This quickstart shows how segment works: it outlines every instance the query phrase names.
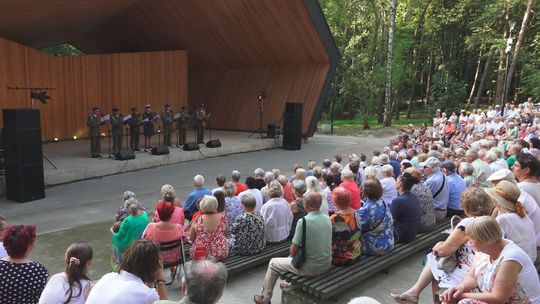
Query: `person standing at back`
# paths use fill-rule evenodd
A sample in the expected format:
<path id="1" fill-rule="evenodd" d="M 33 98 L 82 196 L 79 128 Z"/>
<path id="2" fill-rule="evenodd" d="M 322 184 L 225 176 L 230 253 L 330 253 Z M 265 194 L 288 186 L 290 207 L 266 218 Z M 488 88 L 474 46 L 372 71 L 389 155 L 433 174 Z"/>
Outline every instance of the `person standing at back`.
<path id="1" fill-rule="evenodd" d="M 130 127 L 130 148 L 134 151 L 140 151 L 139 147 L 140 127 L 141 123 L 138 112 L 136 107 L 132 107 L 131 110 L 131 117 L 128 121 L 128 123 Z"/>
<path id="2" fill-rule="evenodd" d="M 110 118 L 110 121 L 112 129 L 112 133 L 113 151 L 113 155 L 117 155 L 120 150 L 122 149 L 123 127 L 124 123 L 123 120 L 123 116 L 119 113 L 119 109 L 115 107 L 112 110 L 113 113 Z"/>
<path id="3" fill-rule="evenodd" d="M 91 148 L 91 157 L 96 158 L 101 157 L 101 152 L 100 125 L 102 124 L 100 112 L 100 107 L 94 107 L 87 120 L 87 125 L 89 128 L 89 133 Z"/>
<path id="4" fill-rule="evenodd" d="M 172 124 L 173 126 L 174 115 L 169 104 L 166 104 L 163 112 L 162 113 L 161 118 L 163 126 L 163 145 L 166 146 L 172 146 L 171 142 L 172 132 Z"/>

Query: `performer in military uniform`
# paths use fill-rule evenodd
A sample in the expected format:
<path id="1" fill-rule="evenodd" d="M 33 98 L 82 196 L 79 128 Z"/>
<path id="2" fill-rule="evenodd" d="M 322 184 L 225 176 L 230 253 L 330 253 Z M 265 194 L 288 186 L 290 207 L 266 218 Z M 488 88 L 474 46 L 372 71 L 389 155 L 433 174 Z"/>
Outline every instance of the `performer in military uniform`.
<path id="1" fill-rule="evenodd" d="M 197 110 L 195 114 L 195 126 L 197 133 L 197 142 L 200 143 L 204 143 L 204 133 L 206 124 L 206 120 L 210 117 L 207 115 L 206 110 L 204 104 L 201 104 Z"/>
<path id="2" fill-rule="evenodd" d="M 161 116 L 163 128 L 163 132 L 164 138 L 163 145 L 166 146 L 172 146 L 171 141 L 172 127 L 174 118 L 174 114 L 171 109 L 171 105 L 167 104 L 166 103 L 164 112 L 162 112 Z"/>
<path id="3" fill-rule="evenodd" d="M 113 155 L 117 155 L 118 153 L 122 148 L 123 128 L 124 124 L 123 119 L 123 115 L 119 113 L 119 109 L 115 107 L 112 110 L 113 113 L 110 118 L 110 121 L 112 129 L 113 152 Z"/>
<path id="4" fill-rule="evenodd" d="M 87 125 L 89 128 L 89 133 L 91 148 L 91 157 L 96 158 L 101 157 L 100 152 L 101 154 L 100 135 L 100 125 L 102 124 L 100 112 L 100 107 L 94 107 L 87 120 Z"/>
<path id="5" fill-rule="evenodd" d="M 145 146 L 144 150 L 146 151 L 146 149 L 151 149 L 151 139 L 155 132 L 154 127 L 155 116 L 157 116 L 151 110 L 151 105 L 147 104 L 146 106 L 145 104 L 145 110 L 143 114 L 143 131 L 145 139 Z"/>
<path id="6" fill-rule="evenodd" d="M 179 114 L 179 118 L 177 120 L 177 127 L 179 134 L 179 145 L 183 145 L 187 143 L 186 137 L 187 131 L 189 127 L 189 122 L 191 118 L 188 111 L 186 107 L 182 106 Z"/>
<path id="7" fill-rule="evenodd" d="M 136 107 L 132 107 L 134 108 L 131 108 L 131 117 L 128 121 L 128 123 L 130 127 L 130 148 L 134 151 L 140 151 L 139 147 L 140 127 L 141 123 L 138 112 Z"/>

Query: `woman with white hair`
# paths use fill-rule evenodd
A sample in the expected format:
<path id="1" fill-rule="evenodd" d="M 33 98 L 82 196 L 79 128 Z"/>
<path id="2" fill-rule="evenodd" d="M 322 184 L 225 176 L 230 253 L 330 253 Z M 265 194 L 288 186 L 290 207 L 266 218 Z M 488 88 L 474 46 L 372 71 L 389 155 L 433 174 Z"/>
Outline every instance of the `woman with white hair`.
<path id="1" fill-rule="evenodd" d="M 118 231 L 115 231 L 114 226 L 110 229 L 112 234 L 113 252 L 113 268 L 122 262 L 122 257 L 123 253 L 130 245 L 133 241 L 141 239 L 143 233 L 149 223 L 149 218 L 146 212 L 140 208 L 138 201 L 135 198 L 131 197 L 124 203 L 128 211 L 128 216 L 123 220 L 119 226 Z"/>
<path id="2" fill-rule="evenodd" d="M 465 180 L 467 187 L 479 187 L 479 183 L 477 177 L 473 176 L 474 172 L 474 167 L 469 163 L 465 162 L 461 162 L 459 166 L 459 173 L 461 177 Z"/>
<path id="3" fill-rule="evenodd" d="M 371 166 L 373 166 L 376 171 L 376 178 L 380 180 L 379 181 L 383 178 L 382 171 L 382 164 L 380 158 L 376 156 L 374 156 L 371 161 Z"/>
<path id="4" fill-rule="evenodd" d="M 214 196 L 209 195 L 205 195 L 199 204 L 199 208 L 202 216 L 198 217 L 190 232 L 190 240 L 192 241 L 192 245 L 190 249 L 190 255 L 192 259 L 197 260 L 206 257 L 211 257 L 219 261 L 228 257 L 228 244 L 225 236 L 227 227 L 227 221 L 224 215 L 217 214 L 218 202 Z"/>
<path id="5" fill-rule="evenodd" d="M 382 167 L 382 171 L 384 178 L 380 180 L 381 185 L 383 189 L 383 193 L 382 198 L 386 204 L 390 207 L 393 199 L 397 197 L 398 193 L 396 189 L 396 181 L 393 176 L 393 168 L 391 165 L 387 164 Z"/>
<path id="6" fill-rule="evenodd" d="M 321 185 L 318 179 L 313 176 L 310 176 L 305 179 L 306 185 L 306 193 L 311 192 L 316 192 L 320 194 L 322 198 L 322 203 L 320 207 L 320 212 L 323 214 L 328 215 L 329 213 L 329 207 L 326 194 L 322 189 Z M 349 171 L 352 176 L 352 173 L 349 169 Z"/>
<path id="7" fill-rule="evenodd" d="M 280 243 L 286 240 L 289 235 L 293 219 L 293 215 L 288 202 L 283 197 L 283 189 L 279 181 L 274 180 L 269 185 L 268 193 L 270 198 L 267 203 L 265 203 L 261 209 L 261 213 L 265 222 L 266 234 L 266 241 L 269 243 Z"/>
<path id="8" fill-rule="evenodd" d="M 226 182 L 223 187 L 223 189 L 226 211 L 227 221 L 230 230 L 232 228 L 232 224 L 236 221 L 237 217 L 242 216 L 243 212 L 241 201 L 238 197 L 234 195 L 236 191 L 236 185 L 232 182 Z"/>

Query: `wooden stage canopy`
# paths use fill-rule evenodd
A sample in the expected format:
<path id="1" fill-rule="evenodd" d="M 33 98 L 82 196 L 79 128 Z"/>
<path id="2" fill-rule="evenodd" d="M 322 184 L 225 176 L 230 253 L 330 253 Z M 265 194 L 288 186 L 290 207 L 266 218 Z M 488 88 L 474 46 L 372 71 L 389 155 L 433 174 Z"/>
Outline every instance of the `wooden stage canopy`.
<path id="1" fill-rule="evenodd" d="M 272 123 L 281 123 L 286 102 L 299 102 L 304 104 L 302 134 L 312 137 L 339 59 L 339 53 L 317 0 L 31 0 L 0 0 L 0 108 L 31 107 L 29 93 L 22 90 L 12 90 L 7 87 L 51 87 L 56 89 L 48 91 L 51 101 L 45 105 L 35 101 L 34 106 L 41 110 L 43 139 L 49 140 L 55 137 L 64 138 L 86 135 L 86 118 L 92 106 L 99 105 L 107 114 L 114 105 L 127 114 L 132 106 L 142 107 L 146 103 L 152 104 L 155 111 L 161 111 L 164 104 L 170 103 L 175 111 L 183 105 L 193 109 L 203 102 L 213 114 L 212 128 L 248 131 L 258 130 L 259 103 L 257 97 L 260 91 L 268 92 L 263 107 L 263 126 Z M 36 49 L 69 42 L 87 55 L 72 57 L 56 57 L 41 52 Z"/>

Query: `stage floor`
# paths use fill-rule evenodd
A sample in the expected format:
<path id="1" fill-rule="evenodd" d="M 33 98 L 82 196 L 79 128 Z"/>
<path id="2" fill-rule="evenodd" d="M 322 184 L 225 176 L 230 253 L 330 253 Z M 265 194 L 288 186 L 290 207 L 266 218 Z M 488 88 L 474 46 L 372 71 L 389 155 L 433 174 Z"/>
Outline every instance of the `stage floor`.
<path id="1" fill-rule="evenodd" d="M 101 144 L 102 158 L 90 158 L 90 143 L 88 139 L 79 139 L 43 144 L 43 154 L 47 159 L 43 158 L 45 185 L 49 186 L 87 179 L 161 166 L 182 162 L 197 160 L 213 157 L 281 147 L 281 138 L 275 139 L 262 139 L 258 133 L 254 133 L 212 130 L 212 139 L 220 139 L 222 146 L 218 148 L 208 148 L 201 144 L 199 151 L 185 151 L 179 147 L 169 147 L 170 155 L 153 155 L 149 152 L 135 152 L 136 159 L 121 161 L 108 157 L 108 138 L 103 138 Z M 193 134 L 188 134 L 187 142 L 194 141 Z M 158 139 L 157 134 L 153 139 L 153 145 L 157 145 Z M 140 144 L 141 148 L 144 142 L 144 138 L 141 134 Z M 56 169 L 46 160 L 48 159 L 58 169 Z M 206 141 L 210 140 L 206 131 Z M 175 137 L 172 144 L 176 143 Z"/>

